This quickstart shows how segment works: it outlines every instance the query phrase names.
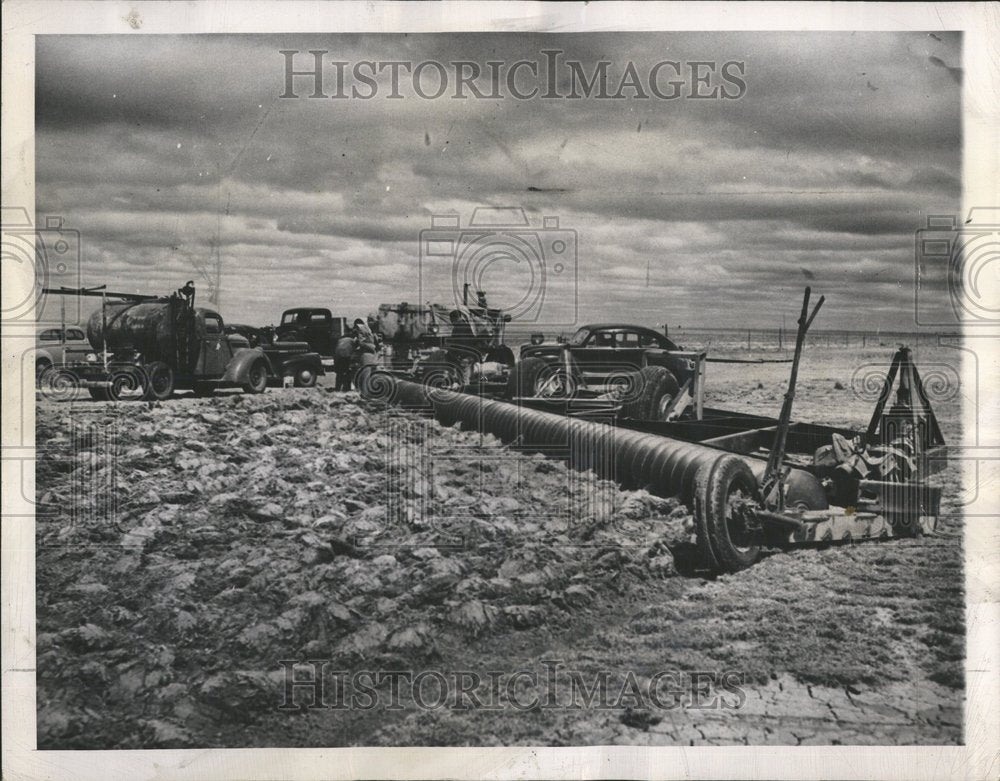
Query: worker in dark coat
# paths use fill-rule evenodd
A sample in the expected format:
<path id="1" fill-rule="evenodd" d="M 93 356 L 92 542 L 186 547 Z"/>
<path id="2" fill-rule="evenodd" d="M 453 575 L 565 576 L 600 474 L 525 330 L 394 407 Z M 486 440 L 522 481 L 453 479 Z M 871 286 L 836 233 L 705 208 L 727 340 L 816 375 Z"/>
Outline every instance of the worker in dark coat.
<path id="1" fill-rule="evenodd" d="M 334 350 L 334 369 L 336 377 L 335 391 L 350 391 L 354 370 L 353 361 L 356 350 L 356 342 L 354 336 L 346 334 L 337 341 Z"/>
<path id="2" fill-rule="evenodd" d="M 377 352 L 377 345 L 375 337 L 372 331 L 363 319 L 357 318 L 354 322 L 354 330 L 356 343 L 358 351 L 362 353 L 369 353 L 373 355 Z"/>

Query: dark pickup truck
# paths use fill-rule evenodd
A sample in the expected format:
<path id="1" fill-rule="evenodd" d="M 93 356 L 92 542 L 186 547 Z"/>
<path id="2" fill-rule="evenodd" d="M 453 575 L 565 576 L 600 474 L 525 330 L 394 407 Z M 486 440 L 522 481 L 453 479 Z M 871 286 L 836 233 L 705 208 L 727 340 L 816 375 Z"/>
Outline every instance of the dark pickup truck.
<path id="1" fill-rule="evenodd" d="M 329 308 L 302 307 L 285 310 L 282 315 L 280 324 L 275 329 L 274 340 L 282 342 L 305 342 L 309 348 L 324 358 L 332 358 L 337 341 L 350 331 L 350 324 L 346 318 L 333 316 Z"/>

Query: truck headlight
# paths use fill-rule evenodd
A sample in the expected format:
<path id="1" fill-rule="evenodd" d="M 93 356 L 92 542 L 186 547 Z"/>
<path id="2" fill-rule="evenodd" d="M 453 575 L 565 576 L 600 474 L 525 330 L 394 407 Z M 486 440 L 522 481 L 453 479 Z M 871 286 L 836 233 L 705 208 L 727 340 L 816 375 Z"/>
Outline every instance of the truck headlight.
<path id="1" fill-rule="evenodd" d="M 94 363 L 98 362 L 98 357 L 96 353 L 91 352 L 86 354 L 85 361 L 89 363 Z"/>

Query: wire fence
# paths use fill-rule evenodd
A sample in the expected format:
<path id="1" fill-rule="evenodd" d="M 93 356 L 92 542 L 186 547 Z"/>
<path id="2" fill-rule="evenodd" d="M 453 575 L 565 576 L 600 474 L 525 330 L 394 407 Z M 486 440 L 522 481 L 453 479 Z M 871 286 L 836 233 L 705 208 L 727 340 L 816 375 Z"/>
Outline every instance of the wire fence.
<path id="1" fill-rule="evenodd" d="M 796 327 L 784 328 L 689 328 L 671 326 L 665 331 L 671 340 L 687 349 L 700 349 L 733 353 L 768 353 L 791 354 L 795 347 Z M 882 347 L 894 348 L 901 344 L 914 348 L 938 345 L 943 340 L 962 338 L 960 333 L 887 331 L 878 330 L 870 331 L 863 330 L 809 329 L 805 348 L 832 348 L 862 349 Z M 529 342 L 529 333 L 508 333 L 508 342 L 515 347 Z M 555 336 L 546 333 L 547 341 L 555 340 Z M 568 332 L 561 335 L 567 339 L 572 333 Z"/>
<path id="2" fill-rule="evenodd" d="M 749 352 L 792 352 L 795 344 L 795 329 L 687 329 L 679 327 L 669 329 L 668 334 L 672 341 L 688 347 L 720 349 Z M 831 330 L 810 329 L 807 338 L 807 347 L 844 348 L 894 347 L 902 343 L 912 347 L 937 345 L 944 337 L 960 337 L 960 333 L 950 334 L 926 332 Z"/>

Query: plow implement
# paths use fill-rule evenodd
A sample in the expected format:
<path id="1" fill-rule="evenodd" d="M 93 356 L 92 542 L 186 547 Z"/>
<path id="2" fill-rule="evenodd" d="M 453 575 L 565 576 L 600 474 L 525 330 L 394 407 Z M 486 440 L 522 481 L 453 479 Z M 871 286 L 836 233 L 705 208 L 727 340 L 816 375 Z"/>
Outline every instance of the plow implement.
<path id="1" fill-rule="evenodd" d="M 945 467 L 946 447 L 907 347 L 897 351 L 870 424 L 863 432 L 789 420 L 795 372 L 779 419 L 707 408 L 699 420 L 641 421 L 606 414 L 564 414 L 532 408 L 521 403 L 424 385 L 377 372 L 360 385 L 364 395 L 432 415 L 442 424 L 492 434 L 511 447 L 563 458 L 571 469 L 593 472 L 626 488 L 643 488 L 662 496 L 677 496 L 693 510 L 698 551 L 705 567 L 715 572 L 734 572 L 754 564 L 764 548 L 782 548 L 811 543 L 880 539 L 933 533 L 939 513 L 940 488 L 929 486 L 925 479 Z M 811 318 L 800 321 L 802 336 Z"/>

